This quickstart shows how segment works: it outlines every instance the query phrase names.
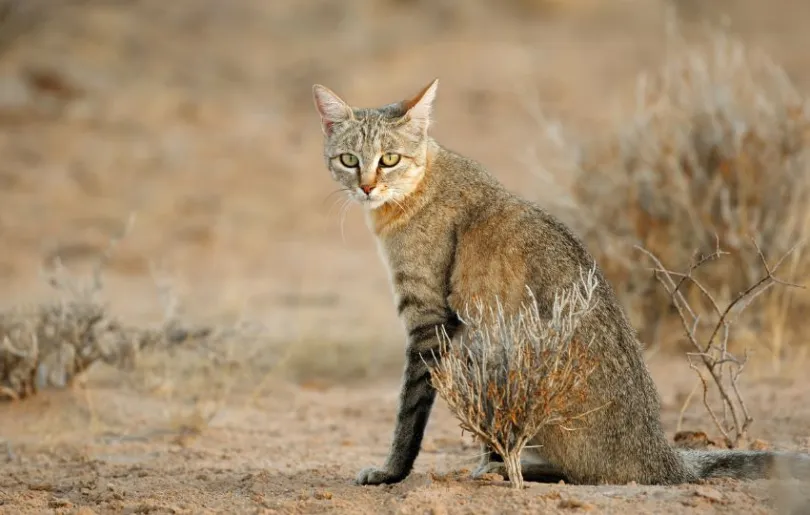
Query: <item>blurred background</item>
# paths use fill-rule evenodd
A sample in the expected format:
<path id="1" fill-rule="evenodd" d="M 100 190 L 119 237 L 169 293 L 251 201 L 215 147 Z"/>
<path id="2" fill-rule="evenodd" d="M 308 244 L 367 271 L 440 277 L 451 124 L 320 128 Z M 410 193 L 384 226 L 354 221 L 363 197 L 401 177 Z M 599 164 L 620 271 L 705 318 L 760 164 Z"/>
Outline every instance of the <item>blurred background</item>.
<path id="1" fill-rule="evenodd" d="M 441 78 L 433 135 L 445 145 L 480 161 L 513 190 L 540 203 L 575 227 L 604 264 L 648 345 L 658 336 L 651 329 L 660 315 L 643 312 L 652 303 L 666 312 L 665 299 L 650 300 L 649 272 L 632 251 L 632 243 L 655 244 L 637 233 L 630 211 L 642 201 L 628 197 L 615 206 L 616 188 L 583 192 L 581 186 L 633 167 L 625 155 L 587 159 L 594 148 L 618 146 L 628 153 L 627 129 L 640 126 L 638 77 L 666 69 L 690 39 L 726 29 L 749 48 L 769 54 L 798 92 L 806 90 L 810 76 L 806 63 L 808 4 L 795 0 L 716 0 L 710 3 L 690 0 L 521 0 L 452 2 L 444 0 L 315 0 L 306 2 L 249 0 L 32 0 L 4 1 L 0 33 L 0 279 L 3 305 L 34 302 L 52 293 L 39 274 L 58 258 L 69 270 L 85 274 L 134 214 L 135 224 L 114 250 L 104 270 L 106 296 L 114 313 L 136 323 L 160 318 L 166 306 L 158 298 L 168 287 L 187 317 L 213 324 L 248 318 L 263 325 L 264 341 L 321 350 L 324 371 L 337 369 L 341 359 L 400 360 L 403 333 L 393 308 L 386 272 L 357 206 L 343 213 L 321 156 L 321 132 L 311 98 L 312 83 L 323 83 L 354 105 L 371 106 L 396 101 L 413 94 L 435 77 Z M 676 241 L 662 233 L 677 256 L 661 256 L 676 269 L 715 231 L 718 220 L 704 218 L 706 233 Z M 728 263 L 721 282 L 735 287 L 740 265 Z M 627 259 L 645 287 L 629 288 Z M 633 160 L 654 168 L 654 157 L 639 149 Z M 689 225 L 674 228 L 681 234 L 696 231 Z M 619 244 L 611 230 L 624 230 Z M 693 131 L 688 119 L 678 130 Z"/>

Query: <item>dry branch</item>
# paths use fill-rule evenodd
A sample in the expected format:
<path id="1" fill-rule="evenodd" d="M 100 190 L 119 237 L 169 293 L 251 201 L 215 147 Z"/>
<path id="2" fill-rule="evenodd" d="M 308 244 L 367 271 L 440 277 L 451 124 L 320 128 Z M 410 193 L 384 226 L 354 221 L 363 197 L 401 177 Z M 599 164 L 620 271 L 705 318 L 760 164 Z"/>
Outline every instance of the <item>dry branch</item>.
<path id="1" fill-rule="evenodd" d="M 508 315 L 498 300 L 493 307 L 477 303 L 471 313 L 469 307 L 464 322 L 466 327 L 459 342 L 453 343 L 446 333 L 441 334 L 440 359 L 431 364 L 431 382 L 460 421 L 461 427 L 502 455 L 513 487 L 522 488 L 523 482 L 519 456 L 527 443 L 543 426 L 556 425 L 568 430 L 575 430 L 585 414 L 578 411 L 587 393 L 587 378 L 595 364 L 589 353 L 590 342 L 582 341 L 577 334 L 581 319 L 595 307 L 597 301 L 594 294 L 598 284 L 595 271 L 591 270 L 569 289 L 555 295 L 550 319 L 543 317 L 533 293 L 527 288 L 530 301 L 523 304 L 517 315 Z"/>
<path id="2" fill-rule="evenodd" d="M 732 325 L 743 310 L 751 304 L 754 299 L 776 284 L 791 287 L 802 287 L 780 280 L 774 275 L 786 258 L 798 248 L 798 244 L 785 253 L 773 266 L 769 265 L 756 240 L 751 238 L 752 244 L 759 258 L 763 274 L 722 308 L 707 287 L 694 274 L 705 264 L 719 259 L 729 253 L 721 250 L 718 238 L 713 252 L 694 260 L 686 272 L 682 273 L 667 269 L 652 252 L 638 246 L 654 263 L 653 271 L 655 277 L 668 293 L 679 316 L 686 336 L 694 352 L 687 353 L 690 367 L 698 374 L 703 390 L 703 402 L 713 422 L 722 435 L 728 447 L 736 447 L 747 440 L 749 427 L 753 421 L 739 388 L 739 380 L 748 360 L 747 351 L 741 360 L 729 351 L 729 343 Z M 700 312 L 693 307 L 682 290 L 689 282 L 702 294 L 710 308 L 709 317 L 702 317 Z M 722 402 L 722 416 L 709 403 L 710 380 L 715 386 Z M 702 370 L 695 362 L 696 358 L 703 366 Z M 700 330 L 707 328 L 709 333 Z"/>

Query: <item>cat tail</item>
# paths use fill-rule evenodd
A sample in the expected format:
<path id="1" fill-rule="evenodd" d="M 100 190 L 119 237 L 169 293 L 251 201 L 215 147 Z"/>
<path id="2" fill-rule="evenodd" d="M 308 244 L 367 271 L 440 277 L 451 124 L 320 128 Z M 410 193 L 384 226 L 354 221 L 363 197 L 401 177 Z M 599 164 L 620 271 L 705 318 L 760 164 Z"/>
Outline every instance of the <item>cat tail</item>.
<path id="1" fill-rule="evenodd" d="M 810 455 L 806 454 L 782 452 L 743 450 L 728 450 L 706 451 L 686 449 L 677 449 L 681 456 L 687 468 L 698 479 L 715 478 L 755 479 L 778 478 L 796 478 L 810 482 Z"/>

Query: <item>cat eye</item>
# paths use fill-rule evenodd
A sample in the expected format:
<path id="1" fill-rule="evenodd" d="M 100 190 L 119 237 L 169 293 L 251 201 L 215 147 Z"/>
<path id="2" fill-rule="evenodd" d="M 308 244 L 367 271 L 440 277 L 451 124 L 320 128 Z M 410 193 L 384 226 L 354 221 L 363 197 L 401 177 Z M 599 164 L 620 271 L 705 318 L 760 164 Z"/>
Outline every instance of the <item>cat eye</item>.
<path id="1" fill-rule="evenodd" d="M 347 153 L 339 155 L 340 162 L 345 166 L 351 168 L 357 167 L 359 163 L 358 159 L 355 155 Z"/>
<path id="2" fill-rule="evenodd" d="M 400 162 L 401 156 L 395 153 L 387 153 L 382 155 L 379 162 L 381 166 L 386 167 L 392 167 L 396 165 Z"/>

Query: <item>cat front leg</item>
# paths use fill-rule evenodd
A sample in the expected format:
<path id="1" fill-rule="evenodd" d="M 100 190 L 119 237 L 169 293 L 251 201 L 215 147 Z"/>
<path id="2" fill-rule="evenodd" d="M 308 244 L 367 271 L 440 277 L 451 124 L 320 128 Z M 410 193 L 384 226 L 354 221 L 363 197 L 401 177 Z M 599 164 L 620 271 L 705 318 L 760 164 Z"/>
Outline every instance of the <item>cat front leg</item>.
<path id="1" fill-rule="evenodd" d="M 396 483 L 406 478 L 411 471 L 419 452 L 425 429 L 437 393 L 430 383 L 430 373 L 428 365 L 439 357 L 439 345 L 438 332 L 443 328 L 451 337 L 458 323 L 457 319 L 449 316 L 438 322 L 434 321 L 411 325 L 408 331 L 408 344 L 405 366 L 399 399 L 399 404 L 392 444 L 384 468 L 366 468 L 357 475 L 356 483 L 362 485 L 372 485 Z"/>

